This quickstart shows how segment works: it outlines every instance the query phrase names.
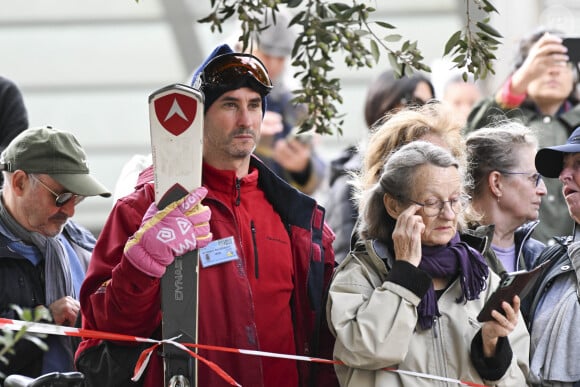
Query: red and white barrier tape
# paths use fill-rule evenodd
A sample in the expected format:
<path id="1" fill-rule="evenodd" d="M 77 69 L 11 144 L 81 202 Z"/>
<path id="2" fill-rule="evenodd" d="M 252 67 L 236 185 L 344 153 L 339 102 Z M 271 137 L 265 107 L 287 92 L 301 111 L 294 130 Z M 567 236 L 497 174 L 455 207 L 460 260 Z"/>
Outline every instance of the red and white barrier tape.
<path id="1" fill-rule="evenodd" d="M 343 364 L 338 361 L 319 358 L 243 349 L 197 344 L 176 342 L 175 339 L 157 340 L 128 335 L 105 332 L 47 324 L 0 318 L 0 328 L 18 331 L 25 327 L 27 332 L 34 333 L 68 336 L 106 340 L 146 343 L 152 343 L 151 347 L 142 352 L 136 365 L 133 378 L 134 381 L 138 380 L 143 374 L 154 351 L 157 347 L 165 343 L 174 345 L 208 366 L 232 386 L 240 386 L 235 380 L 216 364 L 200 356 L 188 348 L 196 348 L 216 351 L 236 353 L 253 356 L 271 357 L 310 362 L 329 364 Z M 422 373 L 391 368 L 385 368 L 386 371 L 422 378 L 473 387 L 486 387 L 479 384 L 460 380 Z"/>

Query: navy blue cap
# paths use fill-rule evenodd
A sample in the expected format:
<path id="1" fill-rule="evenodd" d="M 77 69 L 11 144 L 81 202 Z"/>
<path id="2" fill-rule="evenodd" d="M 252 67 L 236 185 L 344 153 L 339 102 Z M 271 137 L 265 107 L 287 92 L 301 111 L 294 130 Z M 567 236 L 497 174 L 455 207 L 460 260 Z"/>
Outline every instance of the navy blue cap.
<path id="1" fill-rule="evenodd" d="M 580 153 L 580 128 L 578 126 L 570 136 L 565 144 L 543 148 L 538 151 L 535 158 L 535 165 L 538 172 L 543 176 L 550 178 L 558 178 L 563 168 L 563 159 L 565 154 L 572 153 Z"/>
<path id="2" fill-rule="evenodd" d="M 254 86 L 253 82 L 244 82 L 232 84 L 225 84 L 218 87 L 209 87 L 202 82 L 201 75 L 203 70 L 210 61 L 221 55 L 235 53 L 227 43 L 216 47 L 212 52 L 195 71 L 192 77 L 191 86 L 204 94 L 204 113 L 206 113 L 209 108 L 220 96 L 229 91 L 237 89 L 246 86 L 251 88 L 260 94 L 262 98 L 262 110 L 264 115 L 266 108 L 266 94 Z"/>

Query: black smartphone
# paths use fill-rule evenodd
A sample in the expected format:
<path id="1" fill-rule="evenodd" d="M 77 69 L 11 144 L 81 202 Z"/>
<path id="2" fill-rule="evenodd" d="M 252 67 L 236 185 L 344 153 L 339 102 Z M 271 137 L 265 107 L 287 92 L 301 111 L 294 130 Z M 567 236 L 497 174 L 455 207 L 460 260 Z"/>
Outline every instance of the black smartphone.
<path id="1" fill-rule="evenodd" d="M 563 40 L 562 44 L 566 47 L 567 47 L 568 51 L 567 55 L 569 56 L 571 62 L 576 63 L 580 62 L 580 37 L 564 37 Z"/>
<path id="2" fill-rule="evenodd" d="M 533 287 L 536 281 L 548 266 L 550 261 L 549 260 L 530 271 L 519 271 L 507 274 L 502 278 L 499 286 L 487 301 L 483 308 L 476 319 L 481 322 L 492 320 L 491 311 L 496 310 L 505 316 L 504 310 L 501 305 L 505 301 L 511 304 L 515 295 L 517 295 L 521 298 L 525 297 Z"/>

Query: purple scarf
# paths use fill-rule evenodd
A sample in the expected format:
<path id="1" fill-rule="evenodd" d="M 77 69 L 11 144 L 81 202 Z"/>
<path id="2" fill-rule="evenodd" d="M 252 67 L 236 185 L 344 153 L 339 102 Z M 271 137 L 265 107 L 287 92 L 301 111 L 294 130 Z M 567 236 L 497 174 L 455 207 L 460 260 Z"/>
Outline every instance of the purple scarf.
<path id="1" fill-rule="evenodd" d="M 461 286 L 464 296 L 457 300 L 458 303 L 464 301 L 478 299 L 480 292 L 486 287 L 486 280 L 489 274 L 489 269 L 482 255 L 477 251 L 464 242 L 461 241 L 458 232 L 447 245 L 441 246 L 422 246 L 422 258 L 419 268 L 427 272 L 433 278 L 455 278 L 459 273 Z M 434 316 L 440 316 L 435 291 L 432 284 L 430 288 L 424 296 L 418 307 L 419 319 L 420 326 L 424 329 L 428 329 L 432 328 Z"/>

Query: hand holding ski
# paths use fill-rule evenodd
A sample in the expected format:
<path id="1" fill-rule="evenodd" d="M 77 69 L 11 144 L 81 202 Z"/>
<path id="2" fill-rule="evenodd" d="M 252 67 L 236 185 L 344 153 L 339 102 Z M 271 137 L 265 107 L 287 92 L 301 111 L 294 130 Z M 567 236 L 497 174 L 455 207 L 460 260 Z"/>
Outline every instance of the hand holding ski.
<path id="1" fill-rule="evenodd" d="M 125 255 L 132 264 L 146 274 L 160 279 L 166 271 L 166 266 L 172 264 L 175 256 L 181 256 L 195 249 L 206 246 L 211 240 L 211 234 L 209 229 L 210 209 L 200 203 L 207 193 L 205 187 L 200 187 L 181 199 L 168 205 L 160 211 L 156 204 L 152 202 L 144 217 L 140 228 L 125 246 Z"/>

